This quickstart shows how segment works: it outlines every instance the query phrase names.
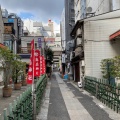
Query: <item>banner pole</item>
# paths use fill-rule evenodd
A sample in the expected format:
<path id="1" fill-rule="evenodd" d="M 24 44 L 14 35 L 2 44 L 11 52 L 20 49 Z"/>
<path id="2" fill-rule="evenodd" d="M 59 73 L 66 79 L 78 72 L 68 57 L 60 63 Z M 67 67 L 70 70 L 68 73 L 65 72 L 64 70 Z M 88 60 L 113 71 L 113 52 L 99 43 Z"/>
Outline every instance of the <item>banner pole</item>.
<path id="1" fill-rule="evenodd" d="M 32 97 L 33 111 L 33 120 L 36 120 L 36 99 L 35 88 L 35 84 L 34 75 L 34 71 L 35 57 L 35 41 L 34 43 L 33 56 L 33 69 L 32 73 L 33 71 L 33 76 L 32 89 Z"/>

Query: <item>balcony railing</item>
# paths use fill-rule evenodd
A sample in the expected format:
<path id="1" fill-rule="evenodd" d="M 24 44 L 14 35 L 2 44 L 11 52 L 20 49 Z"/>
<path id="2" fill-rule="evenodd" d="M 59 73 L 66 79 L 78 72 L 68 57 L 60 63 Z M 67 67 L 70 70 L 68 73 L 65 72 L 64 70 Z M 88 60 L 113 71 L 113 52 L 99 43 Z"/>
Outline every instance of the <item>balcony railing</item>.
<path id="1" fill-rule="evenodd" d="M 18 54 L 30 54 L 31 52 L 31 47 L 21 47 L 20 49 L 19 47 Z M 35 49 L 39 49 L 37 46 Z"/>

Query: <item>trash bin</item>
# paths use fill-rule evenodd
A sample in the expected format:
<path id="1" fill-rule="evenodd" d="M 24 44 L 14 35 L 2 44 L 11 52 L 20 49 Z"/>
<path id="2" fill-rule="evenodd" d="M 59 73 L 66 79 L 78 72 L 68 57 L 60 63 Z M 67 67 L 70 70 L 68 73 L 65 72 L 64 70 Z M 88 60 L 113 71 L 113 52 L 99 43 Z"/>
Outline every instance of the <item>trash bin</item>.
<path id="1" fill-rule="evenodd" d="M 66 73 L 64 76 L 64 79 L 68 80 L 68 75 Z"/>

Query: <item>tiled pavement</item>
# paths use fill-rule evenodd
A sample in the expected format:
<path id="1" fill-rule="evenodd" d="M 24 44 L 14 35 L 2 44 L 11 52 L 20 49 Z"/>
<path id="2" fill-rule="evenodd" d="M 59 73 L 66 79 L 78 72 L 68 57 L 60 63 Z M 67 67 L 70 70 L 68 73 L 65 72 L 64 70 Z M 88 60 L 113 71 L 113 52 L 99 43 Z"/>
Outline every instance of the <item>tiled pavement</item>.
<path id="1" fill-rule="evenodd" d="M 63 79 L 60 78 L 57 72 L 56 72 L 52 75 L 51 79 L 48 84 L 44 100 L 43 101 L 43 105 L 41 110 L 38 116 L 37 115 L 37 120 L 120 120 L 120 114 L 115 113 L 115 112 L 108 108 L 94 97 L 84 90 L 80 90 L 73 82 L 64 82 Z"/>
<path id="2" fill-rule="evenodd" d="M 4 109 L 9 107 L 9 103 L 13 103 L 14 99 L 15 101 L 17 97 L 21 95 L 19 94 L 22 94 L 29 86 L 30 85 L 26 86 L 22 86 L 21 90 L 15 90 L 13 89 L 12 95 L 13 96 L 9 97 L 6 98 L 2 96 L 2 90 L 3 86 L 0 86 L 0 114 L 3 114 L 3 111 Z M 13 87 L 13 85 L 10 86 Z"/>

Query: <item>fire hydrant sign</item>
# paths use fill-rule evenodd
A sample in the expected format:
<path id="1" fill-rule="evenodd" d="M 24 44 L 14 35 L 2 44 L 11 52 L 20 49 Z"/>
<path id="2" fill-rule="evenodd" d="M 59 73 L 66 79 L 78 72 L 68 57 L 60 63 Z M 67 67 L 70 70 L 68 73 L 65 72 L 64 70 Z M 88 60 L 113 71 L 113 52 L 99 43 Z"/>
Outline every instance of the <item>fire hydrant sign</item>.
<path id="1" fill-rule="evenodd" d="M 35 50 L 35 58 L 34 71 L 34 76 L 39 77 L 40 75 L 40 51 L 39 50 Z"/>

